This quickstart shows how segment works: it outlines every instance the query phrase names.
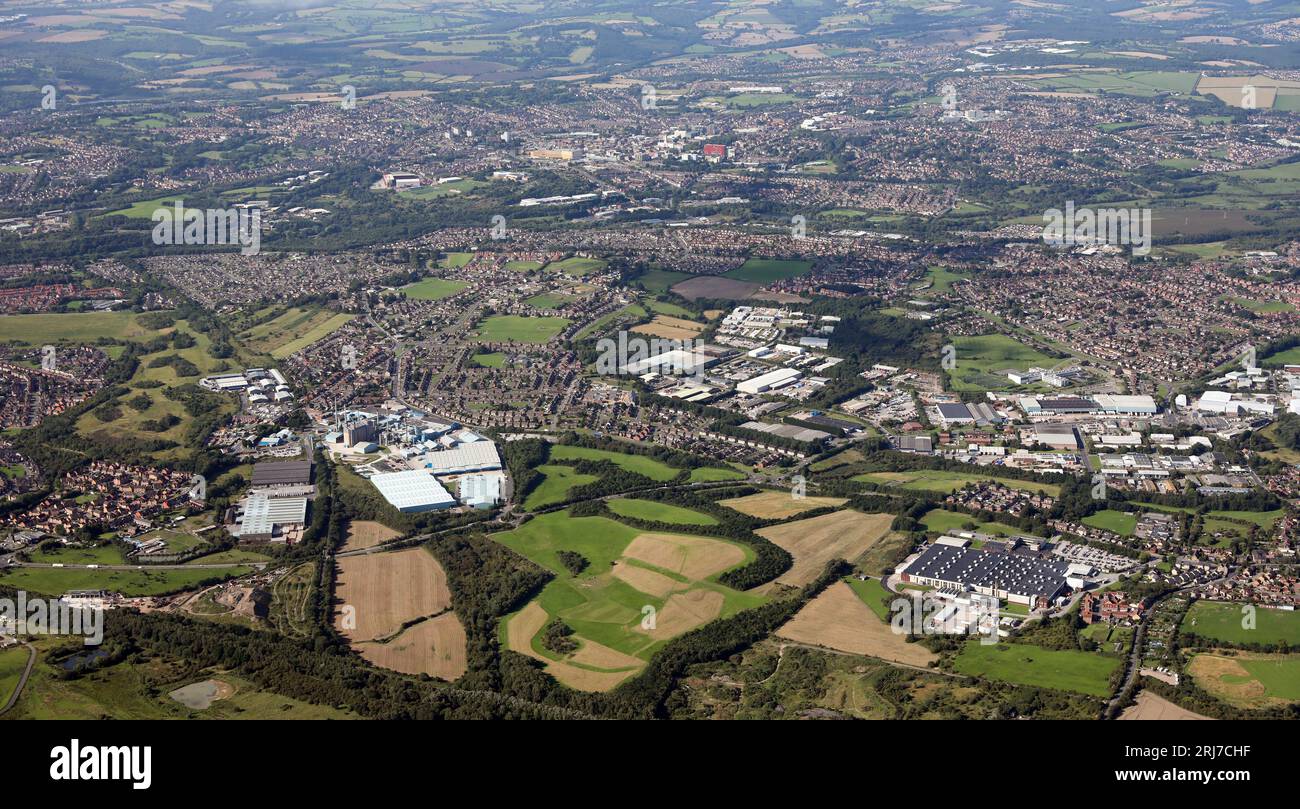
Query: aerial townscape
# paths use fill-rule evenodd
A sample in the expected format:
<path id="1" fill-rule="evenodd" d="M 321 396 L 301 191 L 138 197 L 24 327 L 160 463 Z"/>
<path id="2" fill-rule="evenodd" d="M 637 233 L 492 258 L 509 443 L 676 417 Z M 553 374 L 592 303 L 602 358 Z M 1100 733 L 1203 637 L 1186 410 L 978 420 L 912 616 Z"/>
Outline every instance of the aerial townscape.
<path id="1" fill-rule="evenodd" d="M 103 619 L 97 643 L 0 606 L 0 719 L 962 719 L 995 720 L 1300 719 L 1300 5 L 1292 0 L 273 0 L 0 0 L 0 603 L 44 604 Z"/>

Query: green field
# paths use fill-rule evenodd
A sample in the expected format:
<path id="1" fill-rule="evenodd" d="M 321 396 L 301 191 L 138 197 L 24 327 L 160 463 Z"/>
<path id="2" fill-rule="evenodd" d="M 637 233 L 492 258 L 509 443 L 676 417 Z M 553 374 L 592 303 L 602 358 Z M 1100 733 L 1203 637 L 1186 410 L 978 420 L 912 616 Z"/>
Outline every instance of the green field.
<path id="1" fill-rule="evenodd" d="M 92 342 L 101 337 L 106 337 L 124 340 L 146 338 L 155 333 L 139 325 L 134 313 L 128 311 L 55 314 L 7 314 L 0 318 L 0 342 L 16 342 L 31 346 L 63 341 L 76 342 Z"/>
<path id="2" fill-rule="evenodd" d="M 572 302 L 577 299 L 577 296 L 558 293 L 544 293 L 528 298 L 523 302 L 536 309 L 548 310 L 559 309 Z"/>
<path id="3" fill-rule="evenodd" d="M 799 276 L 808 272 L 812 266 L 811 262 L 798 260 L 760 259 L 750 258 L 740 267 L 725 273 L 724 277 L 742 281 L 747 281 L 766 284 L 776 281 Z"/>
<path id="4" fill-rule="evenodd" d="M 843 579 L 865 604 L 883 621 L 889 622 L 891 616 L 884 600 L 890 595 L 879 579 L 871 578 L 860 580 L 854 575 Z"/>
<path id="5" fill-rule="evenodd" d="M 437 301 L 454 295 L 469 286 L 468 282 L 429 277 L 412 284 L 402 287 L 401 291 L 410 298 L 420 300 Z"/>
<path id="6" fill-rule="evenodd" d="M 138 663 L 121 663 L 101 669 L 92 675 L 70 679 L 62 679 L 47 661 L 43 650 L 29 682 L 15 708 L 5 719 L 75 719 L 79 720 L 124 719 L 249 719 L 272 720 L 295 719 L 357 719 L 356 715 L 347 710 L 324 705 L 315 705 L 261 689 L 252 682 L 227 672 L 208 672 L 185 675 L 185 665 L 165 663 L 156 658 Z M 170 697 L 169 693 L 179 687 L 210 678 L 229 684 L 234 690 L 228 698 L 217 700 L 204 710 L 192 709 Z"/>
<path id="7" fill-rule="evenodd" d="M 691 469 L 689 482 L 712 482 L 732 480 L 742 480 L 746 477 L 742 472 L 732 469 L 713 467 L 700 467 Z"/>
<path id="8" fill-rule="evenodd" d="M 1059 495 L 1060 490 L 1058 485 L 984 475 L 936 470 L 916 470 L 905 472 L 882 472 L 866 473 L 855 476 L 851 480 L 884 484 L 910 490 L 927 491 L 947 494 L 959 490 L 968 484 L 983 481 L 993 481 L 1014 489 L 1048 494 L 1054 497 Z"/>
<path id="9" fill-rule="evenodd" d="M 680 470 L 675 469 L 655 459 L 646 456 L 620 453 L 583 447 L 556 445 L 551 448 L 550 457 L 551 462 L 578 460 L 609 461 L 623 469 L 662 482 L 674 479 L 680 474 Z"/>
<path id="10" fill-rule="evenodd" d="M 1137 515 L 1133 513 L 1106 509 L 1088 516 L 1082 519 L 1083 524 L 1125 536 L 1133 536 L 1137 521 Z"/>
<path id="11" fill-rule="evenodd" d="M 1288 611 L 1258 607 L 1254 609 L 1255 629 L 1248 629 L 1243 626 L 1243 604 L 1199 601 L 1190 608 L 1182 623 L 1181 629 L 1203 637 L 1232 643 L 1274 645 L 1284 642 L 1293 647 L 1300 647 L 1300 612 Z"/>
<path id="12" fill-rule="evenodd" d="M 575 256 L 548 264 L 546 268 L 548 272 L 559 272 L 574 276 L 586 276 L 601 271 L 607 266 L 605 261 L 599 259 L 579 257 Z"/>
<path id="13" fill-rule="evenodd" d="M 983 522 L 970 515 L 939 509 L 933 509 L 925 514 L 920 521 L 928 531 L 943 533 L 969 530 L 963 527 L 970 522 L 975 524 L 975 532 L 1001 536 L 1026 535 L 1033 535 L 1031 532 L 998 522 Z"/>
<path id="14" fill-rule="evenodd" d="M 669 504 L 638 499 L 615 499 L 607 502 L 609 509 L 617 515 L 653 522 L 661 522 L 685 525 L 717 525 L 717 520 L 705 513 Z"/>
<path id="15" fill-rule="evenodd" d="M 190 589 L 207 580 L 222 580 L 241 576 L 251 572 L 251 568 L 240 566 L 187 570 L 181 569 L 155 570 L 96 570 L 80 568 L 11 568 L 0 575 L 0 585 L 51 595 L 61 595 L 70 590 L 85 590 L 104 589 L 128 596 L 152 596 Z"/>
<path id="16" fill-rule="evenodd" d="M 689 274 L 664 270 L 651 269 L 632 281 L 638 283 L 650 292 L 663 294 L 676 284 L 693 277 Z"/>
<path id="17" fill-rule="evenodd" d="M 512 260 L 507 262 L 502 266 L 507 270 L 517 272 L 532 272 L 542 269 L 542 262 L 527 260 Z"/>
<path id="18" fill-rule="evenodd" d="M 1080 693 L 1103 698 L 1110 694 L 1109 678 L 1122 661 L 1094 653 L 1073 650 L 1053 651 L 1025 644 L 1007 644 L 985 645 L 975 640 L 966 644 L 953 662 L 954 669 L 961 674 L 1012 683 Z"/>
<path id="19" fill-rule="evenodd" d="M 451 252 L 439 260 L 439 266 L 447 268 L 460 268 L 472 261 L 476 254 L 469 252 Z"/>
<path id="20" fill-rule="evenodd" d="M 25 647 L 15 646 L 0 651 L 0 708 L 5 705 L 15 689 L 28 661 L 29 653 Z"/>
<path id="21" fill-rule="evenodd" d="M 501 353 L 482 353 L 473 355 L 470 361 L 474 364 L 480 367 L 491 368 L 500 368 L 504 367 L 506 360 L 506 355 Z"/>
<path id="22" fill-rule="evenodd" d="M 496 534 L 491 537 L 557 575 L 541 592 L 538 602 L 550 617 L 561 619 L 574 630 L 577 637 L 647 661 L 668 639 L 657 639 L 639 629 L 646 606 L 663 613 L 667 598 L 642 592 L 610 573 L 616 561 L 651 571 L 675 582 L 680 593 L 710 591 L 721 596 L 721 607 L 717 617 L 727 617 L 739 611 L 763 604 L 765 597 L 736 591 L 715 582 L 716 574 L 705 580 L 692 580 L 680 574 L 623 556 L 631 541 L 642 532 L 604 517 L 572 517 L 562 510 L 537 517 L 514 531 Z M 589 565 L 575 577 L 560 562 L 557 553 L 562 550 L 580 553 Z M 532 649 L 555 660 L 560 657 L 542 646 L 540 637 L 532 638 Z M 744 565 L 754 558 L 752 549 L 722 540 L 709 540 L 732 545 L 744 553 Z"/>
<path id="23" fill-rule="evenodd" d="M 955 367 L 948 371 L 953 389 L 959 391 L 975 391 L 1006 388 L 1011 384 L 1003 371 L 1016 369 L 1024 370 L 1032 366 L 1051 368 L 1063 361 L 1039 352 L 1005 335 L 993 334 L 977 336 L 959 336 L 952 338 L 951 343 L 955 349 Z"/>
<path id="24" fill-rule="evenodd" d="M 282 359 L 325 338 L 353 319 L 356 315 L 333 312 L 327 309 L 294 307 L 267 321 L 240 333 L 239 338 L 250 350 L 259 354 L 269 354 L 276 359 Z"/>
<path id="25" fill-rule="evenodd" d="M 535 469 L 543 475 L 543 479 L 528 495 L 524 504 L 525 509 L 532 510 L 563 501 L 568 498 L 568 492 L 573 488 L 599 480 L 597 476 L 577 473 L 572 467 L 560 465 L 542 465 Z"/>
<path id="26" fill-rule="evenodd" d="M 480 323 L 478 329 L 478 339 L 485 342 L 506 342 L 510 341 L 539 344 L 549 342 L 571 323 L 568 319 L 557 317 L 526 317 L 514 315 L 496 315 L 488 318 Z"/>

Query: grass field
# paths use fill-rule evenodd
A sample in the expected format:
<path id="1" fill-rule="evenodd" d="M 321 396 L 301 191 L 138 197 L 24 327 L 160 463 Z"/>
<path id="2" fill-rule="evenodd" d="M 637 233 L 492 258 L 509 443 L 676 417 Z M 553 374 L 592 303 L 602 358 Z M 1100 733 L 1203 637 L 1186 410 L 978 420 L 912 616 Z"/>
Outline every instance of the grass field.
<path id="1" fill-rule="evenodd" d="M 1012 683 L 1080 693 L 1098 697 L 1109 696 L 1109 678 L 1121 661 L 1094 653 L 1068 650 L 1054 651 L 1024 644 L 1007 644 L 985 645 L 976 640 L 966 644 L 954 661 L 954 669 L 961 674 Z"/>
<path id="2" fill-rule="evenodd" d="M 543 475 L 543 479 L 529 494 L 525 500 L 524 506 L 526 510 L 532 510 L 563 501 L 568 497 L 569 490 L 599 480 L 598 476 L 578 473 L 572 467 L 561 465 L 541 465 L 535 470 Z"/>
<path id="3" fill-rule="evenodd" d="M 1300 702 L 1300 655 L 1271 655 L 1223 652 L 1214 654 L 1202 653 L 1194 655 L 1187 669 L 1199 686 L 1216 697 L 1232 705 L 1245 708 L 1254 709 Z"/>
<path id="4" fill-rule="evenodd" d="M 244 575 L 252 571 L 249 567 L 233 566 L 224 568 L 206 569 L 131 570 L 127 571 L 77 568 L 11 568 L 0 575 L 0 585 L 56 596 L 71 590 L 87 590 L 104 589 L 128 596 L 146 596 L 159 595 L 193 588 L 206 581 L 218 581 Z"/>
<path id="5" fill-rule="evenodd" d="M 620 453 L 583 447 L 556 445 L 551 448 L 550 457 L 551 462 L 580 460 L 609 461 L 627 471 L 642 475 L 656 481 L 664 482 L 676 478 L 681 471 L 653 458 L 646 456 Z"/>
<path id="6" fill-rule="evenodd" d="M 798 260 L 787 260 L 750 258 L 740 267 L 725 273 L 724 277 L 742 281 L 749 281 L 764 284 L 799 276 L 808 272 L 811 268 L 811 262 Z"/>
<path id="7" fill-rule="evenodd" d="M 716 539 L 677 534 L 646 533 L 603 517 L 572 518 L 567 512 L 555 512 L 535 518 L 514 531 L 492 535 L 494 539 L 556 574 L 532 604 L 501 622 L 502 638 L 511 649 L 547 662 L 547 670 L 568 686 L 588 690 L 606 690 L 636 672 L 667 640 L 711 620 L 762 604 L 764 597 L 735 591 L 713 581 L 719 573 L 751 561 L 754 552 L 746 546 Z M 543 628 L 556 617 L 572 629 L 579 648 L 565 655 L 546 648 L 541 637 Z M 579 553 L 588 564 L 576 577 L 560 562 L 559 551 Z"/>
<path id="8" fill-rule="evenodd" d="M 323 339 L 353 319 L 355 315 L 334 312 L 323 309 L 293 307 L 272 319 L 240 333 L 239 338 L 250 350 L 259 354 L 269 354 L 277 359 L 282 359 Z"/>
<path id="9" fill-rule="evenodd" d="M 187 665 L 154 658 L 138 663 L 121 663 L 101 670 L 92 675 L 65 680 L 45 660 L 46 643 L 37 642 L 42 653 L 29 682 L 13 711 L 4 718 L 97 720 L 106 719 L 257 719 L 266 720 L 357 719 L 356 715 L 344 709 L 307 703 L 261 689 L 252 682 L 227 672 L 208 670 L 198 675 L 187 673 Z M 203 709 L 190 708 L 168 695 L 176 689 L 207 679 L 216 679 L 222 686 L 222 696 Z"/>
<path id="10" fill-rule="evenodd" d="M 1204 637 L 1231 643 L 1254 644 L 1276 644 L 1284 642 L 1293 647 L 1300 647 L 1300 612 L 1288 611 L 1258 607 L 1254 609 L 1254 629 L 1249 629 L 1243 626 L 1244 617 L 1243 604 L 1205 601 L 1199 601 L 1188 611 L 1180 628 Z"/>
<path id="11" fill-rule="evenodd" d="M 711 467 L 698 467 L 691 470 L 689 482 L 711 482 L 735 480 L 741 480 L 745 478 L 744 473 L 734 469 Z"/>
<path id="12" fill-rule="evenodd" d="M 485 342 L 516 342 L 540 344 L 551 340 L 571 323 L 568 319 L 557 317 L 526 317 L 514 315 L 497 315 L 488 318 L 480 323 L 478 329 L 478 339 Z"/>
<path id="13" fill-rule="evenodd" d="M 937 470 L 917 470 L 906 472 L 881 472 L 867 473 L 853 477 L 852 480 L 885 484 L 911 490 L 938 492 L 945 494 L 955 492 L 968 484 L 983 481 L 993 481 L 1014 489 L 1048 494 L 1054 497 L 1059 495 L 1059 485 L 985 475 Z"/>
<path id="14" fill-rule="evenodd" d="M 600 259 L 577 257 L 576 256 L 548 264 L 546 268 L 548 272 L 560 272 L 568 275 L 581 277 L 601 271 L 606 267 L 606 262 Z"/>
<path id="15" fill-rule="evenodd" d="M 1133 536 L 1137 521 L 1137 515 L 1133 513 L 1106 509 L 1083 518 L 1082 522 L 1087 525 L 1125 536 Z"/>
<path id="16" fill-rule="evenodd" d="M 469 286 L 468 282 L 429 277 L 401 288 L 402 292 L 412 299 L 434 301 L 453 296 Z"/>
<path id="17" fill-rule="evenodd" d="M 1000 334 L 975 336 L 959 336 L 952 338 L 951 343 L 954 347 L 956 364 L 949 372 L 953 389 L 959 391 L 975 391 L 1006 388 L 1010 383 L 1003 371 L 1013 369 L 1024 370 L 1031 366 L 1051 368 L 1062 361 L 1037 351 L 1007 336 Z"/>
<path id="18" fill-rule="evenodd" d="M 77 421 L 77 431 L 84 436 L 94 434 L 105 440 L 119 440 L 125 437 L 169 440 L 183 447 L 153 453 L 154 459 L 173 460 L 186 455 L 187 431 L 193 419 L 182 402 L 175 401 L 163 395 L 162 388 L 141 388 L 140 383 L 162 383 L 164 387 L 197 382 L 200 376 L 216 372 L 227 361 L 215 359 L 210 352 L 211 340 L 208 335 L 191 329 L 187 321 L 177 320 L 173 326 L 156 334 L 183 333 L 194 339 L 194 345 L 183 349 L 167 348 L 142 356 L 129 384 L 134 388 L 124 399 L 144 396 L 150 400 L 144 411 L 124 404 L 118 408 L 120 415 L 109 421 L 101 421 L 94 411 L 83 414 Z M 197 373 L 182 376 L 174 365 L 166 364 L 154 366 L 154 361 L 166 361 L 172 358 L 183 360 L 192 365 Z M 220 410 L 232 413 L 238 405 L 234 396 L 222 396 L 219 401 Z M 160 432 L 154 431 L 151 423 L 165 418 L 174 418 L 176 423 Z M 82 315 L 63 316 L 77 318 Z"/>
<path id="19" fill-rule="evenodd" d="M 969 523 L 974 523 L 976 532 L 1000 536 L 1029 535 L 1029 532 L 1004 523 L 996 522 L 983 522 L 967 514 L 939 509 L 935 509 L 928 512 L 922 517 L 921 522 L 927 530 L 942 533 L 961 530 L 969 530 L 964 527 Z"/>
<path id="20" fill-rule="evenodd" d="M 686 525 L 716 525 L 718 521 L 708 514 L 690 509 L 659 502 L 637 499 L 621 499 L 608 500 L 607 504 L 610 510 L 616 514 L 650 522 L 662 522 Z"/>
<path id="21" fill-rule="evenodd" d="M 475 355 L 470 358 L 470 362 L 480 367 L 489 368 L 503 368 L 507 358 L 505 354 L 499 353 L 481 353 Z"/>
<path id="22" fill-rule="evenodd" d="M 879 579 L 871 578 L 861 580 L 855 577 L 849 577 L 844 580 L 859 598 L 883 621 L 889 622 L 890 614 L 884 602 L 891 594 L 881 583 Z"/>
<path id="23" fill-rule="evenodd" d="M 0 651 L 0 708 L 5 705 L 15 689 L 28 661 L 29 653 L 25 647 L 15 646 Z"/>
<path id="24" fill-rule="evenodd" d="M 15 342 L 30 346 L 66 341 L 73 342 L 92 342 L 101 337 L 106 337 L 125 340 L 144 338 L 155 333 L 138 324 L 136 314 L 129 312 L 92 312 L 86 313 L 38 314 L 7 314 L 0 318 L 0 342 Z"/>

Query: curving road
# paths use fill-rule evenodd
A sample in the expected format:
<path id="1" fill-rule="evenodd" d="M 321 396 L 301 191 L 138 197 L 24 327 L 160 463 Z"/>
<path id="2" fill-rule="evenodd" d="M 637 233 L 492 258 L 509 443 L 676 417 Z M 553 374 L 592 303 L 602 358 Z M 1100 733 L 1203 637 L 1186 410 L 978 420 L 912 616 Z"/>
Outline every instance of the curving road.
<path id="1" fill-rule="evenodd" d="M 23 646 L 27 648 L 29 655 L 27 663 L 23 672 L 12 693 L 3 707 L 0 707 L 0 717 L 13 708 L 22 692 L 29 678 L 35 663 L 37 655 L 35 648 L 28 643 L 23 642 Z"/>

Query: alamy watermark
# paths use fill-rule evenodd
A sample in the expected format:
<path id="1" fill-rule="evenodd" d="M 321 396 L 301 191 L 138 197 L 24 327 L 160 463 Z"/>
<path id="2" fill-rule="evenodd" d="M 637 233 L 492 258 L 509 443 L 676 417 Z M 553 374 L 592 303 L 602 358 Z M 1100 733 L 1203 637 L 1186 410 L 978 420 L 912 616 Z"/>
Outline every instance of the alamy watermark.
<path id="1" fill-rule="evenodd" d="M 177 199 L 172 208 L 160 207 L 154 210 L 151 219 L 156 223 L 152 233 L 154 245 L 238 245 L 242 255 L 255 255 L 260 252 L 261 236 L 261 213 L 259 208 L 211 209 L 185 207 L 183 201 Z"/>
<path id="2" fill-rule="evenodd" d="M 637 376 L 651 372 L 669 376 L 692 376 L 702 379 L 706 360 L 703 351 L 705 344 L 703 340 L 658 338 L 647 339 L 630 336 L 627 331 L 619 331 L 616 338 L 603 338 L 597 341 L 596 347 L 598 354 L 596 369 L 597 373 L 610 376 Z"/>
<path id="3" fill-rule="evenodd" d="M 42 598 L 28 598 L 27 592 L 19 590 L 16 598 L 0 598 L 0 630 L 22 635 L 78 635 L 83 637 L 85 646 L 95 646 L 102 643 L 104 635 L 104 611 L 101 605 L 90 603 L 81 604 L 62 599 Z"/>
<path id="4" fill-rule="evenodd" d="M 1054 208 L 1043 212 L 1043 239 L 1050 245 L 1057 246 L 1110 245 L 1131 247 L 1132 255 L 1145 256 L 1150 252 L 1152 233 L 1152 213 L 1150 208 L 1076 208 L 1074 201 L 1067 201 L 1064 210 Z"/>

